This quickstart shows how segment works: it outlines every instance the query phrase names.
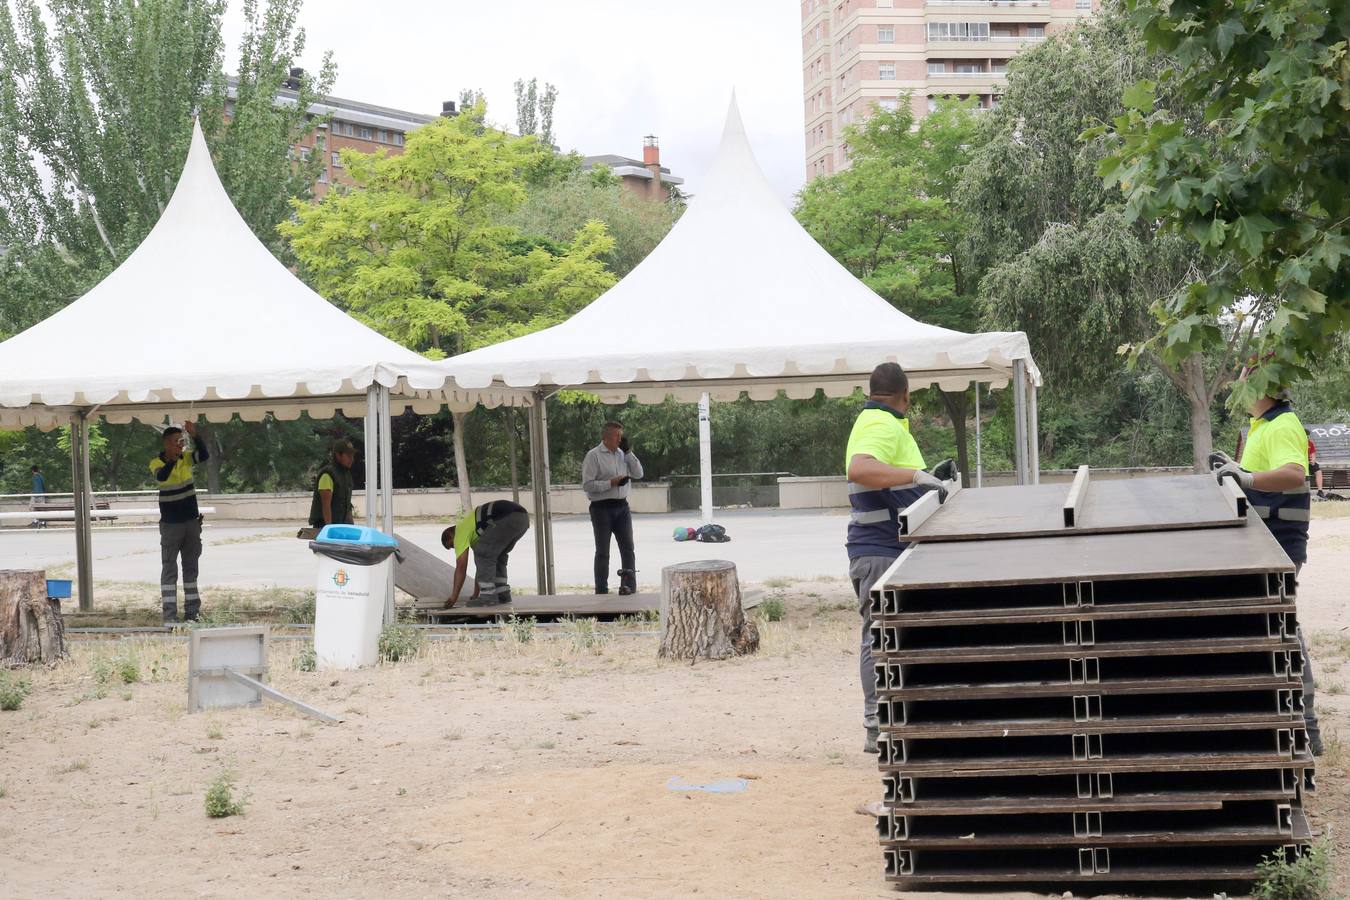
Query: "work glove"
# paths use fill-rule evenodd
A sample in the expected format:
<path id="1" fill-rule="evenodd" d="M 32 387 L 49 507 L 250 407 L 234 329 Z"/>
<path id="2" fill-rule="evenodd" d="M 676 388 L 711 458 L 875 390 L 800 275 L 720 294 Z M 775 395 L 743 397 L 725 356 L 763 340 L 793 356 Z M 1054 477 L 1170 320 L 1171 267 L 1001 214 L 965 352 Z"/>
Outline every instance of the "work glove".
<path id="1" fill-rule="evenodd" d="M 1214 451 L 1208 457 L 1208 463 L 1220 484 L 1225 477 L 1232 477 L 1244 490 L 1251 489 L 1254 484 L 1254 477 L 1252 473 L 1242 468 L 1230 457 L 1222 451 Z"/>
<path id="2" fill-rule="evenodd" d="M 939 502 L 944 503 L 947 498 L 948 492 L 944 482 L 931 473 L 918 469 L 914 474 L 912 484 L 916 487 L 926 490 L 936 490 L 939 494 Z"/>
<path id="3" fill-rule="evenodd" d="M 630 445 L 626 435 L 620 438 L 619 449 L 626 455 L 629 451 Z"/>
<path id="4" fill-rule="evenodd" d="M 942 481 L 951 481 L 955 479 L 957 475 L 957 468 L 953 458 L 946 458 L 931 468 L 931 474 Z"/>

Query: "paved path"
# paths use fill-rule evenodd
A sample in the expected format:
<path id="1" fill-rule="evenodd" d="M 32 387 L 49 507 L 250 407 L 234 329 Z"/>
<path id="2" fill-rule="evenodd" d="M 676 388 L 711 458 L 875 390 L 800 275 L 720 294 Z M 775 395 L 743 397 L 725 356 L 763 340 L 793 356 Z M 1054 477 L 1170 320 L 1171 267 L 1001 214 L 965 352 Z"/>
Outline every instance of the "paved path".
<path id="1" fill-rule="evenodd" d="M 742 581 L 761 582 L 774 577 L 846 576 L 847 566 L 843 545 L 847 519 L 843 511 L 726 510 L 716 516 L 733 541 L 717 545 L 673 541 L 672 532 L 677 525 L 697 525 L 697 513 L 635 516 L 635 535 L 640 584 L 659 586 L 661 567 L 703 557 L 735 561 Z M 205 587 L 264 588 L 268 587 L 307 588 L 313 585 L 314 562 L 305 542 L 295 539 L 296 524 L 217 522 L 205 530 L 200 582 Z M 100 582 L 157 583 L 159 566 L 158 535 L 154 526 L 99 528 L 94 531 L 95 577 Z M 6 566 L 67 567 L 63 577 L 73 577 L 74 537 L 72 529 L 52 527 L 44 530 L 0 529 L 0 556 Z M 561 590 L 591 590 L 593 541 L 588 517 L 562 516 L 554 519 L 557 581 Z M 533 532 L 527 532 L 512 554 L 510 569 L 514 588 L 521 591 L 536 591 Z M 398 532 L 436 554 L 446 554 L 439 544 L 440 524 L 414 521 L 398 524 Z M 619 566 L 617 547 L 610 548 L 613 569 Z M 611 589 L 617 589 L 617 577 L 611 578 Z"/>

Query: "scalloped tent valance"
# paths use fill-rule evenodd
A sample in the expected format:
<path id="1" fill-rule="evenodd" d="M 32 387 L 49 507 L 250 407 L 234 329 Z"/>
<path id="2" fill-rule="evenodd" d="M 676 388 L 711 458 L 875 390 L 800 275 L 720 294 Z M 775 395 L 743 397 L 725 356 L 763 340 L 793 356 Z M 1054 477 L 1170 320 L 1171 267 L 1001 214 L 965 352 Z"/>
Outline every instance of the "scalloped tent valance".
<path id="1" fill-rule="evenodd" d="M 669 395 L 692 401 L 705 391 L 714 399 L 733 399 L 743 392 L 764 399 L 783 389 L 789 396 L 806 397 L 821 389 L 833 395 L 848 395 L 880 362 L 897 361 L 909 372 L 915 388 L 932 384 L 959 391 L 976 381 L 1003 388 L 1013 377 L 1015 363 L 1022 361 L 1033 384 L 1041 380 L 1022 332 L 963 333 L 921 323 L 891 306 L 833 259 L 800 225 L 774 194 L 755 159 L 733 97 L 718 153 L 705 184 L 681 219 L 655 250 L 618 284 L 567 321 L 551 328 L 435 363 L 464 392 L 488 390 L 527 392 L 535 388 L 575 387 L 595 392 L 608 402 L 660 401 Z"/>
<path id="2" fill-rule="evenodd" d="M 424 412 L 440 408 L 427 392 L 443 387 L 445 377 L 426 367 L 428 361 L 345 314 L 302 283 L 258 241 L 234 207 L 219 180 L 199 126 L 194 125 L 189 153 L 173 196 L 150 234 L 122 265 L 90 291 L 48 319 L 0 344 L 0 428 L 65 425 L 75 410 L 95 408 L 110 422 L 125 422 L 135 417 L 157 422 L 193 411 L 219 422 L 236 413 L 256 419 L 268 412 L 292 419 L 304 411 L 327 418 L 340 408 L 349 416 L 365 416 L 367 388 L 378 383 Z M 489 392 L 476 398 L 489 405 L 516 402 L 515 395 Z"/>

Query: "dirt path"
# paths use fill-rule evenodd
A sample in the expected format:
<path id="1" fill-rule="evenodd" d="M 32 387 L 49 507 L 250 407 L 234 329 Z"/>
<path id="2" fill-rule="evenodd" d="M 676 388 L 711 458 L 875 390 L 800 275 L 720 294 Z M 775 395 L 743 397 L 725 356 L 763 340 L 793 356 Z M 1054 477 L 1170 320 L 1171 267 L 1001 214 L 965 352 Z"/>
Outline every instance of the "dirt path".
<path id="1" fill-rule="evenodd" d="M 772 588 L 788 602 L 788 620 L 765 627 L 764 649 L 753 658 L 718 664 L 665 664 L 654 660 L 655 638 L 592 639 L 586 632 L 531 640 L 437 642 L 415 661 L 338 675 L 295 672 L 288 663 L 296 644 L 274 644 L 274 683 L 347 720 L 340 728 L 312 724 L 277 706 L 195 715 L 185 714 L 185 652 L 180 644 L 80 645 L 71 664 L 32 676 L 34 691 L 19 711 L 0 714 L 0 842 L 6 857 L 1 895 L 17 897 L 689 897 L 896 897 L 883 883 L 872 822 L 854 809 L 880 791 L 873 759 L 860 753 L 854 614 L 847 583 L 839 579 Z M 1350 674 L 1350 632 L 1342 574 L 1350 570 L 1350 518 L 1318 521 L 1299 608 L 1314 638 L 1327 726 L 1349 735 L 1350 707 L 1340 685 Z M 1345 748 L 1338 740 L 1319 766 L 1320 791 L 1311 804 L 1317 823 L 1350 832 Z M 209 820 L 202 812 L 206 786 L 227 770 L 250 799 L 243 816 Z M 672 777 L 689 784 L 744 777 L 746 791 L 722 795 L 669 787 Z M 113 652 L 133 662 L 144 682 L 125 685 L 110 677 Z"/>

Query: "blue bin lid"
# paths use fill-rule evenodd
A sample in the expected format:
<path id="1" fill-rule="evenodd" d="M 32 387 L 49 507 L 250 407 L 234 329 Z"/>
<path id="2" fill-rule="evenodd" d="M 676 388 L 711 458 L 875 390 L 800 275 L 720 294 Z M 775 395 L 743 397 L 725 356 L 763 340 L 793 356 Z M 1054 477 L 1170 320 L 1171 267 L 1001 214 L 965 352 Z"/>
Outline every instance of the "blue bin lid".
<path id="1" fill-rule="evenodd" d="M 324 543 L 345 544 L 354 544 L 370 546 L 388 546 L 397 547 L 398 543 L 396 539 L 375 529 L 363 526 L 339 524 L 331 524 L 324 527 L 316 537 L 316 541 Z"/>

